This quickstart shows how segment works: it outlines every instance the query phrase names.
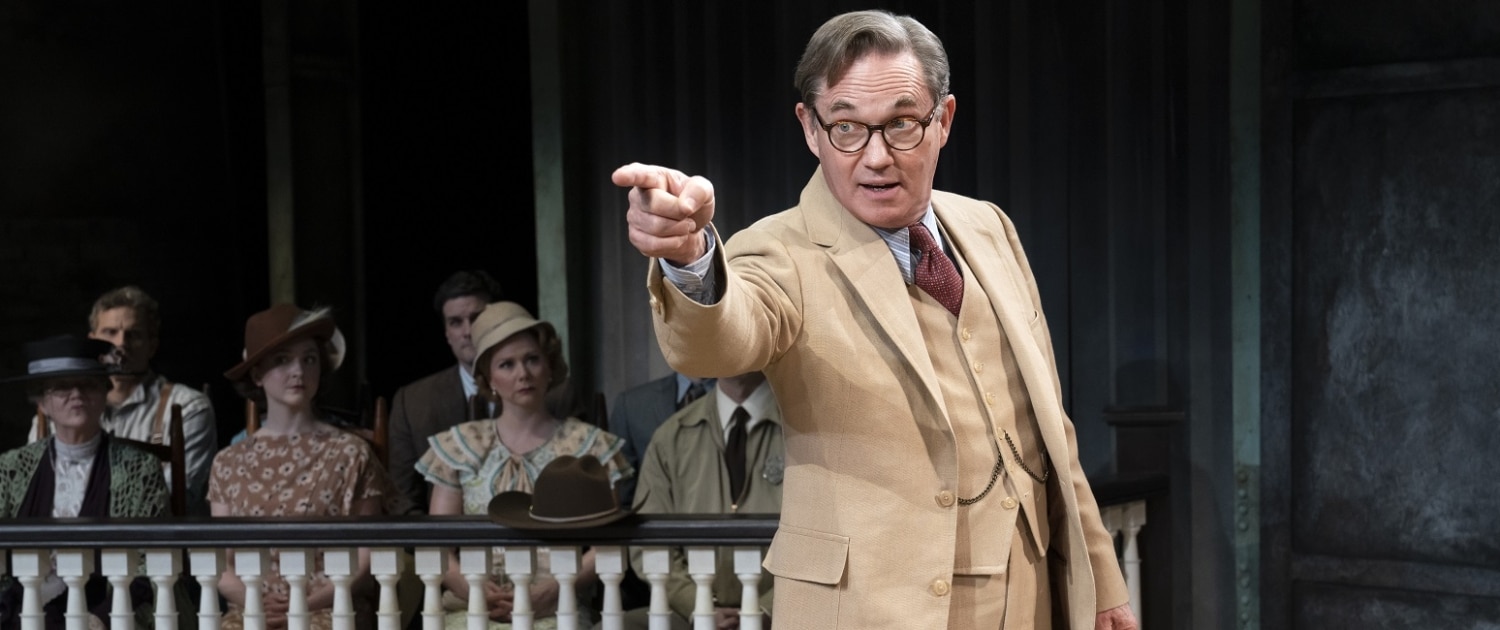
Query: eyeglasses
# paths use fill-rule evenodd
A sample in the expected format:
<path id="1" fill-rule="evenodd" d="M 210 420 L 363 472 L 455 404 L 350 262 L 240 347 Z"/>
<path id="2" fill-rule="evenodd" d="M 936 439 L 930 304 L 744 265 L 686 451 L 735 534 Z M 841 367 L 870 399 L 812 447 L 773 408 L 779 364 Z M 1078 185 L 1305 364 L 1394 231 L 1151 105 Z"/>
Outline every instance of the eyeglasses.
<path id="1" fill-rule="evenodd" d="M 923 141 L 926 129 L 933 120 L 941 104 L 941 98 L 938 103 L 926 117 L 921 119 L 910 116 L 900 116 L 877 126 L 855 121 L 841 120 L 830 123 L 824 123 L 814 107 L 813 111 L 815 119 L 827 134 L 832 145 L 840 151 L 848 153 L 859 152 L 866 146 L 876 131 L 881 132 L 888 147 L 894 150 L 903 151 L 913 149 Z"/>
<path id="2" fill-rule="evenodd" d="M 58 398 L 65 398 L 69 396 L 75 391 L 85 394 L 104 391 L 107 387 L 97 379 L 65 379 L 51 382 L 43 389 L 46 395 Z"/>

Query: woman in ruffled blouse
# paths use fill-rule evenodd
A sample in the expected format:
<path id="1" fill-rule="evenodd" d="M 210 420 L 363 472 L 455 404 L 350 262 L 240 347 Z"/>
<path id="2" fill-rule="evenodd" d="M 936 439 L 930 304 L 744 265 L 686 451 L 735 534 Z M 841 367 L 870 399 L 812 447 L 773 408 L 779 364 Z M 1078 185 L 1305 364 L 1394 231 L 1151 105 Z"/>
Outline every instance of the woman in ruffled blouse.
<path id="1" fill-rule="evenodd" d="M 509 491 L 534 492 L 534 482 L 543 467 L 561 455 L 592 455 L 605 464 L 614 483 L 635 473 L 620 451 L 624 442 L 618 437 L 575 418 L 558 419 L 549 412 L 545 401 L 549 390 L 560 385 L 568 375 L 561 342 L 551 324 L 534 319 L 519 303 L 501 302 L 488 305 L 472 324 L 472 336 L 478 353 L 473 369 L 480 393 L 500 405 L 497 418 L 464 423 L 429 438 L 429 449 L 415 466 L 431 485 L 430 515 L 486 514 L 490 500 L 499 493 Z M 449 569 L 443 580 L 447 627 L 453 630 L 465 629 L 469 589 L 456 558 L 450 557 Z M 531 590 L 537 630 L 554 627 L 560 585 L 546 573 L 539 575 Z M 498 622 L 508 622 L 513 603 L 512 592 L 497 567 L 491 568 L 492 579 L 485 584 L 485 597 L 493 628 L 509 627 Z M 592 551 L 584 554 L 577 582 L 581 588 L 591 585 L 595 578 Z"/>

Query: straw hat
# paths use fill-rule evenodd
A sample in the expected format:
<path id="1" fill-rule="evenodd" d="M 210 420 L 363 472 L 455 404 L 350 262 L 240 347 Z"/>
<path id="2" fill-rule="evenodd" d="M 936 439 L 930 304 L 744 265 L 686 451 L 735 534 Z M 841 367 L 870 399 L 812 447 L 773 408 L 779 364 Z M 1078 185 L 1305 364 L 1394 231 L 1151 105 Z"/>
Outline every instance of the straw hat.
<path id="1" fill-rule="evenodd" d="M 549 323 L 535 319 L 522 305 L 508 301 L 489 304 L 477 317 L 472 325 L 471 336 L 476 347 L 475 364 L 470 367 L 474 370 L 486 351 L 518 333 L 531 329 L 545 330 L 553 339 L 557 337 L 555 328 Z"/>
<path id="2" fill-rule="evenodd" d="M 620 507 L 610 481 L 607 468 L 591 454 L 580 457 L 566 455 L 558 457 L 544 467 L 535 481 L 535 494 L 516 491 L 501 493 L 493 498 L 488 507 L 489 516 L 496 523 L 518 529 L 578 529 L 604 525 L 627 517 L 631 512 Z"/>
<path id="3" fill-rule="evenodd" d="M 291 342 L 306 338 L 310 338 L 329 344 L 325 347 L 330 370 L 337 370 L 346 354 L 345 340 L 332 318 L 330 309 L 325 307 L 312 311 L 305 311 L 292 304 L 277 304 L 250 317 L 246 322 L 243 360 L 225 372 L 225 377 L 231 381 L 239 381 L 247 378 L 250 368 L 268 355 Z"/>

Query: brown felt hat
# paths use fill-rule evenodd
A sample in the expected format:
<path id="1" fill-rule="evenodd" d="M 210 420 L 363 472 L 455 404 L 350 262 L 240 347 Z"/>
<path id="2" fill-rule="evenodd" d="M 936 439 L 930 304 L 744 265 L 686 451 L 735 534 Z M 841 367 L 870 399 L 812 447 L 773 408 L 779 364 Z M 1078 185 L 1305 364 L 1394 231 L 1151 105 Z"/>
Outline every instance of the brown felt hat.
<path id="1" fill-rule="evenodd" d="M 292 304 L 277 304 L 250 317 L 246 322 L 243 360 L 225 372 L 225 377 L 231 381 L 240 381 L 247 377 L 250 369 L 264 357 L 293 341 L 308 338 L 327 343 L 327 355 L 330 370 L 337 370 L 345 355 L 345 341 L 332 318 L 330 309 L 323 308 L 312 311 L 306 311 Z"/>
<path id="2" fill-rule="evenodd" d="M 489 516 L 496 523 L 518 529 L 578 529 L 604 525 L 628 516 L 630 511 L 620 507 L 610 480 L 608 469 L 592 454 L 579 457 L 566 455 L 558 457 L 544 467 L 536 479 L 534 494 L 516 491 L 501 493 L 493 498 L 488 507 Z"/>

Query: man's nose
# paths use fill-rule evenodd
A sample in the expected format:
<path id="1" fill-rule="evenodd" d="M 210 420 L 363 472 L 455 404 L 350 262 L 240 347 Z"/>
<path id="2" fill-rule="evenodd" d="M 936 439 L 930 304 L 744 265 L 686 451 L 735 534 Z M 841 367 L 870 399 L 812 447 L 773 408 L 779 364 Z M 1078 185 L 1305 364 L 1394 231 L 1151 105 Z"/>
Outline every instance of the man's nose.
<path id="1" fill-rule="evenodd" d="M 869 168 L 880 168 L 890 165 L 893 160 L 893 152 L 887 143 L 883 130 L 872 134 L 861 155 L 861 161 Z"/>

